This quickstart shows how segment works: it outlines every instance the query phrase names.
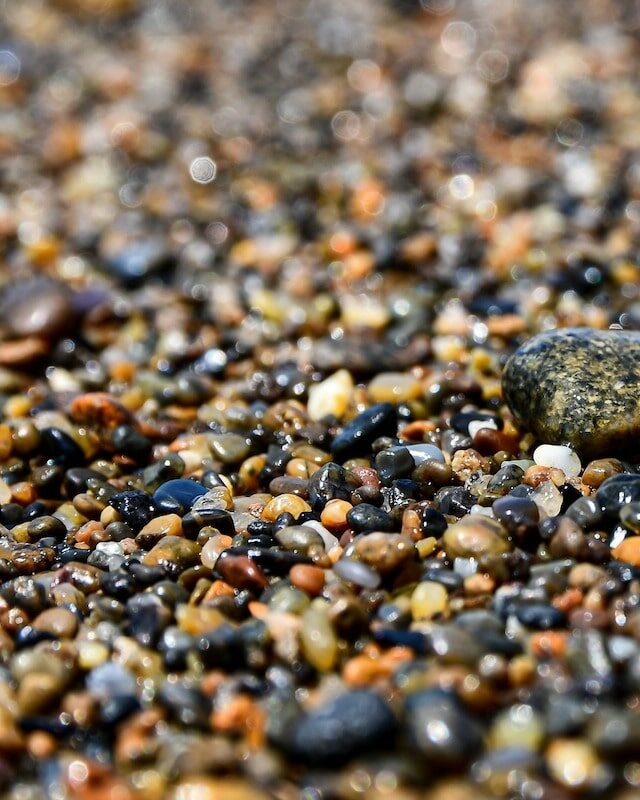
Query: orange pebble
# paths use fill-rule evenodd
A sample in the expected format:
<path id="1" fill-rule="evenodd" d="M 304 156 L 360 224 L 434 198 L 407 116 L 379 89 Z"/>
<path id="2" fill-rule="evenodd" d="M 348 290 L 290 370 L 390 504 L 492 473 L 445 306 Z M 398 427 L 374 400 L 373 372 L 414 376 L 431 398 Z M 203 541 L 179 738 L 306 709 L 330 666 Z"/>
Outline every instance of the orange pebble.
<path id="1" fill-rule="evenodd" d="M 319 567 L 305 564 L 295 564 L 290 571 L 289 576 L 292 585 L 312 596 L 318 596 L 322 591 L 325 581 L 325 577 L 324 570 Z"/>
<path id="2" fill-rule="evenodd" d="M 619 546 L 612 550 L 612 553 L 616 559 L 625 562 L 634 566 L 640 566 L 640 536 L 632 536 L 626 538 Z"/>
<path id="3" fill-rule="evenodd" d="M 545 657 L 560 658 L 565 654 L 567 646 L 567 633 L 563 631 L 544 631 L 532 635 L 530 642 L 531 652 L 538 657 Z"/>
<path id="4" fill-rule="evenodd" d="M 32 757 L 39 760 L 49 758 L 53 756 L 57 750 L 58 745 L 54 737 L 44 731 L 35 731 L 27 738 L 27 748 Z"/>
<path id="5" fill-rule="evenodd" d="M 554 607 L 566 613 L 581 605 L 583 598 L 583 592 L 576 588 L 572 588 L 567 590 L 553 599 L 552 604 Z"/>
<path id="6" fill-rule="evenodd" d="M 333 499 L 326 504 L 321 514 L 321 521 L 324 526 L 332 532 L 341 532 L 345 530 L 347 526 L 347 514 L 353 508 L 352 504 L 344 500 L 338 499 Z"/>

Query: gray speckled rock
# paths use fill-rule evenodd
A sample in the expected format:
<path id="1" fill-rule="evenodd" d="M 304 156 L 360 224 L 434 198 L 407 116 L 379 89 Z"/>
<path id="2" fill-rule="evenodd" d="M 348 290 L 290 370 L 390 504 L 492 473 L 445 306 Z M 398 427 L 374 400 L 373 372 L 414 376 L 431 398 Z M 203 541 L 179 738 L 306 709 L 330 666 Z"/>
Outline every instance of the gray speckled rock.
<path id="1" fill-rule="evenodd" d="M 586 328 L 571 328 L 542 333 L 532 338 L 519 348 L 509 360 L 503 373 L 503 395 L 518 421 L 544 442 L 568 444 L 587 456 L 608 454 L 627 449 L 640 439 L 640 333 L 628 331 L 603 331 Z"/>

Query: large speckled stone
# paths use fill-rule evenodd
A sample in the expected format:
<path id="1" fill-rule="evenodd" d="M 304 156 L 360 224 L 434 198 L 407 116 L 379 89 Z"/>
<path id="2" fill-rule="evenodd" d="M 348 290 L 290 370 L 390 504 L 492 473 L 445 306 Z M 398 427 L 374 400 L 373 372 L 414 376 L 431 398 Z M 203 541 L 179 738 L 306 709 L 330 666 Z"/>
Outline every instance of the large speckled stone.
<path id="1" fill-rule="evenodd" d="M 544 442 L 570 445 L 585 455 L 611 454 L 629 448 L 640 436 L 640 333 L 628 331 L 603 331 L 586 328 L 574 328 L 545 332 L 532 338 L 519 348 L 509 360 L 503 373 L 503 391 L 505 399 L 519 422 Z"/>

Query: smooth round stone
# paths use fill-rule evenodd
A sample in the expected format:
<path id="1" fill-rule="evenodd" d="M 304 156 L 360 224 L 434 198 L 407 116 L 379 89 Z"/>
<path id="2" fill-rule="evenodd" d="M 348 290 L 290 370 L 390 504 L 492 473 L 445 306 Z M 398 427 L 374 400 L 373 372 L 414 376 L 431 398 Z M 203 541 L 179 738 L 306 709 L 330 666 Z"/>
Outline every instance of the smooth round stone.
<path id="1" fill-rule="evenodd" d="M 450 526 L 444 534 L 443 539 L 444 549 L 449 557 L 478 558 L 483 555 L 497 555 L 508 552 L 512 548 L 506 537 L 506 532 L 500 523 L 483 515 L 467 515 L 458 522 Z"/>
<path id="2" fill-rule="evenodd" d="M 404 447 L 412 457 L 416 465 L 417 466 L 430 459 L 435 460 L 443 464 L 445 463 L 445 458 L 441 449 L 434 445 L 426 443 L 421 444 L 407 444 Z"/>
<path id="3" fill-rule="evenodd" d="M 507 362 L 502 379 L 504 398 L 519 422 L 544 442 L 567 445 L 584 455 L 608 454 L 629 446 L 640 435 L 640 408 L 637 397 L 637 387 L 640 380 L 640 333 L 629 331 L 603 331 L 586 328 L 574 328 L 544 332 L 532 338 L 519 348 Z"/>
<path id="4" fill-rule="evenodd" d="M 334 573 L 344 580 L 367 589 L 376 589 L 379 585 L 381 580 L 380 576 L 376 571 L 365 564 L 354 559 L 346 558 L 341 558 L 334 564 L 333 569 Z"/>
<path id="5" fill-rule="evenodd" d="M 154 501 L 158 502 L 170 498 L 177 500 L 183 508 L 190 509 L 197 498 L 207 493 L 207 489 L 197 482 L 186 479 L 174 479 L 163 484 L 154 492 L 153 497 Z"/>
<path id="6" fill-rule="evenodd" d="M 5 289 L 0 302 L 0 312 L 3 323 L 9 330 L 12 335 L 21 337 L 34 336 L 41 336 L 45 338 L 55 338 L 67 331 L 73 326 L 75 316 L 68 289 L 62 284 L 45 278 L 38 278 L 24 282 L 9 283 Z"/>
<path id="7" fill-rule="evenodd" d="M 599 523 L 602 518 L 602 510 L 600 505 L 594 497 L 590 496 L 585 496 L 577 499 L 571 504 L 565 513 L 565 515 L 576 522 L 581 528 L 586 529 L 594 527 Z"/>
<path id="8" fill-rule="evenodd" d="M 119 663 L 109 662 L 100 665 L 91 671 L 86 678 L 86 687 L 91 694 L 104 701 L 113 697 L 135 695 L 137 687 L 136 679 L 132 673 Z"/>
<path id="9" fill-rule="evenodd" d="M 181 571 L 200 562 L 200 548 L 197 543 L 178 536 L 164 536 L 144 557 L 142 564 L 149 566 L 158 566 Z"/>
<path id="10" fill-rule="evenodd" d="M 410 741 L 424 759 L 440 768 L 463 768 L 479 751 L 482 745 L 482 730 L 476 721 L 462 709 L 454 697 L 438 689 L 429 689 L 414 695 L 410 696 L 407 702 L 407 724 Z"/>
<path id="11" fill-rule="evenodd" d="M 367 503 L 361 503 L 350 510 L 347 514 L 347 524 L 357 533 L 375 531 L 379 531 L 392 532 L 395 526 L 393 520 L 387 512 L 377 507 Z"/>
<path id="12" fill-rule="evenodd" d="M 448 600 L 448 595 L 446 589 L 442 584 L 432 581 L 423 581 L 417 585 L 412 594 L 411 599 L 411 609 L 413 620 L 425 620 L 430 619 L 442 612 L 447 608 Z"/>
<path id="13" fill-rule="evenodd" d="M 533 454 L 533 458 L 536 465 L 560 469 L 564 472 L 567 477 L 575 477 L 580 474 L 582 466 L 580 459 L 576 453 L 569 447 L 562 445 L 556 445 L 544 444 L 537 447 Z"/>
<path id="14" fill-rule="evenodd" d="M 285 549 L 306 554 L 311 548 L 315 547 L 324 550 L 324 541 L 321 535 L 315 529 L 302 525 L 294 525 L 283 528 L 276 533 L 275 537 L 278 541 Z"/>
<path id="15" fill-rule="evenodd" d="M 495 501 L 492 506 L 493 513 L 496 519 L 511 533 L 517 533 L 531 529 L 539 523 L 539 512 L 538 507 L 534 501 L 528 498 L 509 496 L 499 498 Z"/>
<path id="16" fill-rule="evenodd" d="M 288 747 L 294 756 L 305 762 L 327 765 L 333 767 L 344 763 L 361 753 L 374 751 L 392 745 L 396 726 L 395 716 L 386 701 L 379 695 L 369 690 L 362 689 L 343 693 L 314 709 L 294 724 L 291 740 Z"/>
<path id="17" fill-rule="evenodd" d="M 620 522 L 624 525 L 624 527 L 636 534 L 640 534 L 640 502 L 632 502 L 622 507 L 619 513 Z"/>
<path id="18" fill-rule="evenodd" d="M 417 554 L 414 542 L 408 537 L 400 534 L 392 534 L 380 532 L 375 532 L 358 536 L 345 548 L 344 557 L 355 557 L 383 575 L 390 573 L 406 563 L 416 558 Z"/>
<path id="19" fill-rule="evenodd" d="M 624 474 L 615 475 L 605 480 L 598 489 L 595 496 L 605 514 L 612 517 L 616 517 L 624 506 L 628 504 L 640 501 L 640 474 Z"/>
<path id="20" fill-rule="evenodd" d="M 534 751 L 538 750 L 542 743 L 545 735 L 544 726 L 544 720 L 541 716 L 532 706 L 524 704 L 517 704 L 506 709 L 495 718 L 489 736 L 490 747 L 497 750 L 510 747 Z"/>

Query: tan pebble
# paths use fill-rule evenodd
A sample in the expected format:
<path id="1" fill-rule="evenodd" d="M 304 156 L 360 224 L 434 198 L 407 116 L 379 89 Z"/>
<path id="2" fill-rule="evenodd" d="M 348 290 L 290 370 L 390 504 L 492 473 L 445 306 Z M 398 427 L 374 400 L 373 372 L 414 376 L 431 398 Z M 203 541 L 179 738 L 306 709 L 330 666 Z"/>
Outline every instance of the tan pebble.
<path id="1" fill-rule="evenodd" d="M 483 456 L 475 450 L 470 448 L 465 450 L 459 450 L 454 453 L 451 463 L 451 468 L 453 472 L 459 480 L 464 481 L 474 472 L 488 473 L 490 470 L 490 462 Z"/>
<path id="2" fill-rule="evenodd" d="M 333 533 L 341 532 L 347 528 L 347 514 L 353 508 L 352 504 L 347 501 L 339 499 L 333 499 L 328 502 L 321 513 L 321 521 L 324 526 Z"/>
<path id="3" fill-rule="evenodd" d="M 575 791 L 586 789 L 594 782 L 598 774 L 600 764 L 597 754 L 591 744 L 586 739 L 568 738 L 560 738 L 551 742 L 545 753 L 545 759 L 547 767 L 552 778 L 562 785 Z"/>
<path id="4" fill-rule="evenodd" d="M 116 509 L 110 506 L 106 506 L 103 510 L 100 515 L 100 521 L 105 527 L 112 522 L 118 521 L 120 520 L 120 516 Z"/>
<path id="5" fill-rule="evenodd" d="M 270 795 L 261 791 L 245 780 L 239 778 L 215 777 L 193 775 L 186 778 L 181 779 L 168 796 L 168 800 L 269 800 Z"/>
<path id="6" fill-rule="evenodd" d="M 372 402 L 388 402 L 397 403 L 410 402 L 421 397 L 423 390 L 421 383 L 412 375 L 403 373 L 391 372 L 387 373 L 380 373 L 373 378 L 368 386 L 368 392 Z"/>
<path id="7" fill-rule="evenodd" d="M 421 620 L 430 619 L 441 613 L 447 608 L 448 602 L 448 595 L 445 587 L 441 584 L 434 581 L 425 581 L 418 584 L 414 590 L 411 597 L 411 612 L 414 620 Z"/>
<path id="8" fill-rule="evenodd" d="M 300 631 L 300 641 L 304 655 L 311 665 L 321 672 L 326 672 L 332 669 L 338 656 L 338 642 L 326 611 L 312 606 L 305 611 L 302 616 L 302 625 Z"/>
<path id="9" fill-rule="evenodd" d="M 292 458 L 287 464 L 285 472 L 287 476 L 297 478 L 308 479 L 312 473 L 310 471 L 310 465 L 304 459 L 298 458 Z M 313 465 L 315 472 L 318 468 Z"/>
<path id="10" fill-rule="evenodd" d="M 325 581 L 325 574 L 323 569 L 315 566 L 304 564 L 296 564 L 290 569 L 289 578 L 293 586 L 305 592 L 312 597 L 321 594 Z"/>
<path id="11" fill-rule="evenodd" d="M 187 633 L 195 635 L 215 630 L 226 620 L 218 609 L 201 606 L 191 606 L 184 604 L 180 604 L 176 610 L 176 620 L 180 629 Z"/>
<path id="12" fill-rule="evenodd" d="M 0 506 L 11 502 L 12 494 L 11 488 L 5 481 L 0 479 Z"/>
<path id="13" fill-rule="evenodd" d="M 213 569 L 218 558 L 222 552 L 232 545 L 232 538 L 226 535 L 220 534 L 216 534 L 206 541 L 200 553 L 201 560 L 204 566 Z"/>
<path id="14" fill-rule="evenodd" d="M 496 555 L 510 551 L 513 547 L 507 540 L 506 532 L 498 522 L 480 514 L 469 514 L 447 528 L 443 536 L 444 549 L 450 558 L 460 557 L 471 558 L 477 558 L 483 554 Z"/>
<path id="15" fill-rule="evenodd" d="M 580 563 L 571 568 L 568 578 L 569 586 L 585 590 L 589 588 L 598 581 L 606 577 L 608 573 L 605 569 L 596 565 L 588 563 Z M 640 545 L 640 537 L 638 537 L 638 545 Z"/>
<path id="16" fill-rule="evenodd" d="M 415 543 L 416 548 L 418 552 L 419 557 L 422 559 L 426 558 L 434 552 L 436 545 L 437 540 L 433 537 L 428 537 Z"/>
<path id="17" fill-rule="evenodd" d="M 289 512 L 297 519 L 302 512 L 311 511 L 310 505 L 304 500 L 296 495 L 290 494 L 284 494 L 276 497 L 267 504 L 262 511 L 262 519 L 272 522 L 282 513 Z"/>
<path id="18" fill-rule="evenodd" d="M 599 487 L 603 482 L 606 479 L 624 471 L 624 466 L 618 459 L 610 458 L 605 459 L 599 459 L 592 461 L 586 466 L 582 476 L 582 482 L 594 489 Z"/>
<path id="19" fill-rule="evenodd" d="M 320 383 L 310 387 L 307 407 L 309 416 L 314 421 L 318 421 L 326 417 L 332 416 L 339 420 L 344 417 L 350 402 L 354 387 L 353 379 L 347 370 L 341 369 Z"/>
<path id="20" fill-rule="evenodd" d="M 26 675 L 20 683 L 17 695 L 18 703 L 21 713 L 25 716 L 44 712 L 59 698 L 64 685 L 60 676 L 47 673 L 32 672 Z"/>

